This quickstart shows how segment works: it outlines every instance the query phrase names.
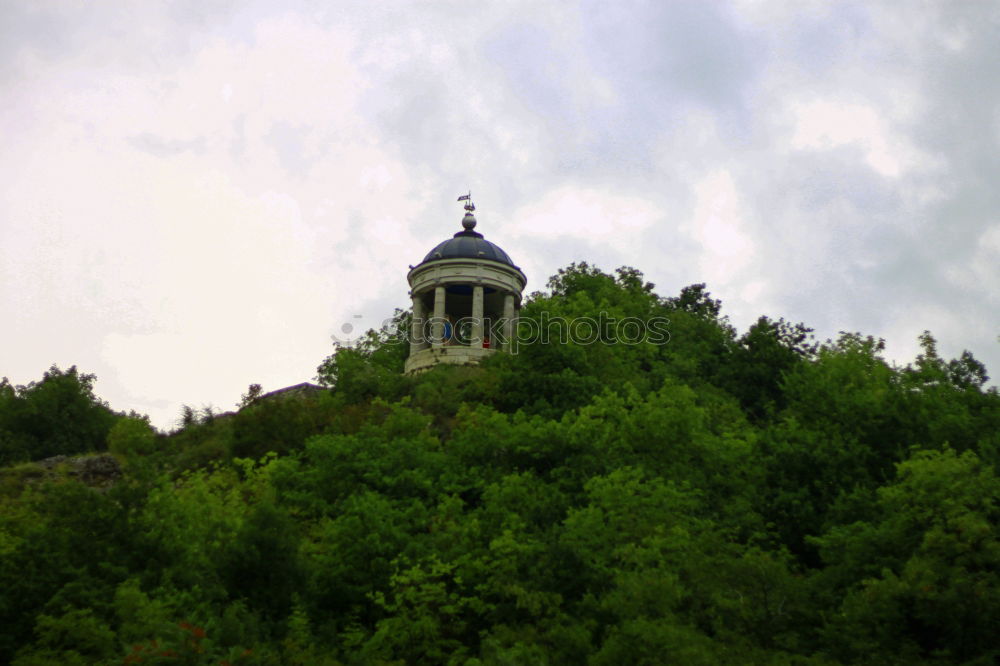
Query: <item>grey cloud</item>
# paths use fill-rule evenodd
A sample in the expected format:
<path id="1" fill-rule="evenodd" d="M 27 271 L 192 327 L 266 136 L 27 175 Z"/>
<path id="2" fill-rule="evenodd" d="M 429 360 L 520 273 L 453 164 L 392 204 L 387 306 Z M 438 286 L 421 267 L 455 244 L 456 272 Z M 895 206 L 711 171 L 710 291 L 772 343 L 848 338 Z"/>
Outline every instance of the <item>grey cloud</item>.
<path id="1" fill-rule="evenodd" d="M 739 29 L 723 7 L 717 3 L 689 2 L 650 3 L 645 12 L 636 12 L 629 4 L 592 3 L 585 13 L 600 19 L 587 22 L 587 41 L 591 65 L 618 82 L 637 108 L 680 97 L 697 101 L 711 107 L 738 107 L 742 105 L 744 93 L 762 64 L 765 43 L 753 34 Z"/>
<path id="2" fill-rule="evenodd" d="M 175 139 L 167 139 L 148 132 L 126 138 L 128 144 L 139 150 L 158 157 L 169 157 L 188 152 L 196 154 L 204 154 L 206 147 L 205 137 L 199 137 L 187 140 Z"/>
<path id="3" fill-rule="evenodd" d="M 996 47 L 996 9 L 986 3 L 924 3 L 905 10 L 888 3 L 846 2 L 812 13 L 759 4 L 777 18 L 755 23 L 733 15 L 726 3 L 692 2 L 588 2 L 577 6 L 433 4 L 405 10 L 379 3 L 227 4 L 117 5 L 3 5 L 0 14 L 0 86 L 16 94 L 11 77 L 37 81 L 37 92 L 59 98 L 67 83 L 87 85 L 109 71 L 139 74 L 154 87 L 168 85 L 198 57 L 211 61 L 213 46 L 253 49 L 262 19 L 294 14 L 288 25 L 324 23 L 357 37 L 350 64 L 363 82 L 361 109 L 344 111 L 387 159 L 400 162 L 409 190 L 397 195 L 409 234 L 429 239 L 407 255 L 416 263 L 432 245 L 457 230 L 461 212 L 453 198 L 470 186 L 479 206 L 481 230 L 523 264 L 534 264 L 529 290 L 542 287 L 550 274 L 570 261 L 587 260 L 608 270 L 627 263 L 644 271 L 664 295 L 706 278 L 697 272 L 706 255 L 690 229 L 697 183 L 712 172 L 727 171 L 740 195 L 742 226 L 755 251 L 730 285 L 708 285 L 731 313 L 764 307 L 740 301 L 746 283 L 763 282 L 771 313 L 815 326 L 824 338 L 845 327 L 876 335 L 911 327 L 937 329 L 944 321 L 919 321 L 926 313 L 969 322 L 968 330 L 940 347 L 969 347 L 998 374 L 996 298 L 1000 284 L 957 285 L 952 275 L 974 257 L 981 234 L 1000 223 L 999 159 L 1000 60 Z M 292 124 L 278 116 L 235 117 L 232 132 L 194 137 L 142 133 L 126 138 L 131 148 L 160 157 L 198 156 L 252 196 L 267 188 L 296 199 L 306 225 L 317 206 L 337 209 L 338 182 L 318 195 L 300 184 L 319 180 L 317 161 L 329 164 L 336 131 L 324 117 L 297 114 Z M 893 134 L 941 166 L 918 166 L 889 179 L 871 171 L 859 146 L 794 151 L 786 127 L 776 127 L 773 118 L 790 96 L 870 104 Z M 641 199 L 663 210 L 631 254 L 586 237 L 510 236 L 503 229 L 511 215 L 561 188 L 579 188 Z M 365 242 L 373 211 L 336 210 L 337 242 L 314 249 L 318 275 L 341 264 Z M 405 266 L 382 268 L 378 295 L 358 309 L 374 322 L 406 303 Z M 54 73 L 48 83 L 16 68 L 26 49 Z M 333 308 L 351 292 L 350 284 L 335 287 L 316 308 Z M 281 168 L 270 171 L 270 155 L 253 154 L 258 137 L 273 151 Z M 257 160 L 251 185 L 238 173 L 249 160 Z M 945 33 L 966 37 L 962 48 L 948 49 Z M 67 361 L 94 370 L 85 350 Z M 921 197 L 938 188 L 945 199 L 927 202 Z M 610 88 L 608 96 L 589 86 L 599 79 Z M 295 76 L 274 62 L 276 75 Z M 221 135 L 226 150 L 210 150 Z M 244 136 L 264 127 L 264 137 Z M 233 400 L 245 385 L 232 387 Z"/>
<path id="4" fill-rule="evenodd" d="M 313 128 L 305 126 L 294 126 L 284 122 L 275 122 L 266 136 L 268 141 L 276 153 L 282 166 L 291 174 L 300 178 L 305 176 L 313 165 L 319 160 L 319 152 L 309 139 Z"/>

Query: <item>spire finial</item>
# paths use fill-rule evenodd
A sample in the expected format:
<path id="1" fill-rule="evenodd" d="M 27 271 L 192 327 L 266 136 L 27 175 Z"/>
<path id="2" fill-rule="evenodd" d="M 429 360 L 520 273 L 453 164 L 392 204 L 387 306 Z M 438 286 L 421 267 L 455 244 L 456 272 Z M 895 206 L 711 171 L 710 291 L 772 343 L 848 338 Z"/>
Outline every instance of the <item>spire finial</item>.
<path id="1" fill-rule="evenodd" d="M 471 199 L 471 189 L 467 194 L 458 197 L 457 201 L 465 201 L 465 207 L 466 213 L 462 220 L 463 228 L 467 231 L 472 231 L 475 227 L 477 222 L 473 213 L 475 206 Z"/>
<path id="2" fill-rule="evenodd" d="M 471 199 L 471 189 L 466 195 L 462 195 L 458 197 L 457 201 L 464 201 L 466 202 L 464 207 L 466 211 L 471 212 L 475 211 L 475 207 Z"/>

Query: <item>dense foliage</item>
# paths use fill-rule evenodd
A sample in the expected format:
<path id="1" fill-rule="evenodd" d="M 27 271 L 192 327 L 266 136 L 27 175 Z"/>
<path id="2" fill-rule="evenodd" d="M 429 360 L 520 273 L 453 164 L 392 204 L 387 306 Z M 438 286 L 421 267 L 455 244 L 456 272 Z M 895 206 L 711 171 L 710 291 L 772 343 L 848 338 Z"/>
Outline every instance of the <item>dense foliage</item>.
<path id="1" fill-rule="evenodd" d="M 0 465 L 36 458 L 104 449 L 109 429 L 115 424 L 116 417 L 107 405 L 98 400 L 93 392 L 94 375 L 80 374 L 74 366 L 65 372 L 54 366 L 45 373 L 41 381 L 14 388 L 5 377 L 0 382 Z"/>
<path id="2" fill-rule="evenodd" d="M 593 318 L 597 329 L 577 328 L 563 343 L 524 342 L 513 355 L 495 355 L 478 367 L 439 367 L 414 377 L 404 377 L 406 314 L 353 347 L 338 348 L 318 369 L 327 392 L 270 399 L 253 386 L 234 415 L 185 410 L 180 428 L 169 436 L 155 433 L 144 418 L 114 414 L 92 396 L 92 377 L 52 369 L 39 384 L 16 388 L 0 383 L 0 454 L 10 466 L 0 472 L 0 663 L 47 664 L 989 664 L 1000 659 L 1000 514 L 1000 397 L 970 353 L 945 361 L 929 333 L 921 337 L 923 353 L 905 368 L 886 362 L 881 341 L 850 332 L 819 345 L 805 326 L 763 317 L 740 336 L 701 284 L 661 298 L 634 268 L 607 274 L 581 263 L 563 270 L 525 304 L 523 326 Z M 126 475 L 108 488 L 92 488 L 57 468 L 47 471 L 25 460 L 106 448 L 122 461 Z M 653 336 L 665 318 L 670 341 Z M 605 322 L 640 322 L 630 330 Z"/>

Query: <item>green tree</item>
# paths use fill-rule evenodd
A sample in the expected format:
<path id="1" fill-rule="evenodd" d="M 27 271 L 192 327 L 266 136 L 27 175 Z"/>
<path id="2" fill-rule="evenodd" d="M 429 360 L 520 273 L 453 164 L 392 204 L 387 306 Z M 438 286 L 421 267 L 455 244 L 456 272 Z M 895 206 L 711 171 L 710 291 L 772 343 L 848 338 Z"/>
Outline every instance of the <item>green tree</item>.
<path id="1" fill-rule="evenodd" d="M 843 659 L 875 658 L 883 663 L 990 663 L 1000 656 L 995 630 L 1000 618 L 1000 547 L 995 528 L 1000 518 L 1000 484 L 994 471 L 970 451 L 960 454 L 948 449 L 941 451 L 921 451 L 899 465 L 897 481 L 878 490 L 876 517 L 871 521 L 836 527 L 816 541 L 829 568 L 819 576 L 827 589 L 845 590 L 839 613 L 831 615 L 827 628 L 828 649 Z"/>
<path id="2" fill-rule="evenodd" d="M 695 386 L 707 383 L 723 384 L 721 377 L 729 362 L 735 343 L 736 333 L 726 317 L 721 314 L 721 301 L 713 299 L 703 283 L 684 287 L 678 296 L 662 299 L 660 313 L 669 319 L 670 341 L 658 348 L 660 360 L 664 363 L 669 374 Z"/>
<path id="3" fill-rule="evenodd" d="M 363 654 L 370 659 L 399 660 L 408 664 L 465 664 L 476 645 L 475 633 L 470 630 L 476 625 L 476 618 L 490 609 L 469 588 L 468 583 L 455 573 L 455 565 L 443 562 L 432 556 L 429 560 L 413 566 L 400 565 L 400 570 L 392 576 L 389 594 L 375 593 L 374 597 L 377 604 L 386 610 L 387 616 L 378 623 L 378 628 L 363 650 Z"/>
<path id="4" fill-rule="evenodd" d="M 346 403 L 351 404 L 376 397 L 399 398 L 407 383 L 402 373 L 404 363 L 409 354 L 409 313 L 397 309 L 392 319 L 378 330 L 370 329 L 361 339 L 350 345 L 338 345 L 334 353 L 326 358 L 317 369 L 319 382 L 323 385 L 333 387 L 335 391 Z"/>
<path id="5" fill-rule="evenodd" d="M 322 397 L 306 396 L 285 397 L 279 396 L 274 398 L 261 400 L 242 409 L 231 418 L 231 439 L 229 445 L 231 456 L 257 459 L 270 452 L 285 454 L 302 448 L 307 438 L 322 432 L 324 424 L 324 410 L 320 404 Z"/>
<path id="6" fill-rule="evenodd" d="M 39 382 L 32 382 L 25 386 L 11 387 L 6 378 L 0 384 L 0 465 L 26 459 L 38 459 L 61 454 L 70 454 L 104 450 L 107 434 L 118 418 L 104 402 L 98 399 L 93 392 L 94 375 L 79 373 L 75 365 L 64 371 L 53 365 Z"/>
<path id="7" fill-rule="evenodd" d="M 264 619 L 282 620 L 290 614 L 295 595 L 301 590 L 302 569 L 299 560 L 299 538 L 298 527 L 286 511 L 268 500 L 255 505 L 243 521 L 235 535 L 231 546 L 227 549 L 221 569 L 231 598 L 242 599 Z"/>
<path id="8" fill-rule="evenodd" d="M 90 611 L 104 622 L 110 614 L 114 590 L 125 577 L 137 549 L 136 538 L 130 527 L 130 506 L 128 493 L 116 487 L 106 492 L 100 492 L 75 481 L 62 480 L 25 493 L 17 502 L 25 512 L 24 521 L 14 525 L 16 538 L 7 552 L 0 555 L 0 648 L 0 662 L 8 662 L 19 647 L 31 643 L 32 630 L 38 617 L 43 614 L 57 619 L 75 611 Z"/>
<path id="9" fill-rule="evenodd" d="M 766 317 L 761 317 L 733 346 L 731 358 L 720 371 L 719 382 L 727 390 L 739 399 L 741 404 L 750 416 L 759 420 L 780 412 L 787 404 L 784 388 L 785 376 L 799 364 L 814 358 L 817 348 L 810 338 L 811 330 L 802 324 L 792 325 L 782 319 L 775 322 Z"/>
<path id="10" fill-rule="evenodd" d="M 156 434 L 149 422 L 149 418 L 145 416 L 132 415 L 127 417 L 119 419 L 110 430 L 107 437 L 107 447 L 110 452 L 121 456 L 128 457 L 153 454 L 157 449 L 157 441 Z"/>
<path id="11" fill-rule="evenodd" d="M 76 609 L 57 616 L 43 614 L 38 616 L 35 627 L 36 641 L 17 655 L 12 666 L 40 666 L 44 665 L 59 666 L 85 666 L 97 663 L 107 663 L 118 651 L 115 633 L 89 609 Z"/>

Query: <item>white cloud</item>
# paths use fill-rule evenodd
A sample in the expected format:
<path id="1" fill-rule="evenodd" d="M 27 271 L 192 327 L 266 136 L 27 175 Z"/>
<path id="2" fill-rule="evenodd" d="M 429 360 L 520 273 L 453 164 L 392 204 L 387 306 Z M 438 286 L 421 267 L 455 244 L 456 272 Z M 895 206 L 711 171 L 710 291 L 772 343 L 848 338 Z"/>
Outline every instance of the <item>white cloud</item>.
<path id="1" fill-rule="evenodd" d="M 754 244 L 744 227 L 744 208 L 731 175 L 727 170 L 717 170 L 705 176 L 693 187 L 696 201 L 693 216 L 689 224 L 689 232 L 703 250 L 698 264 L 702 275 L 711 282 L 726 286 L 735 279 L 751 260 L 754 252 Z"/>
<path id="2" fill-rule="evenodd" d="M 36 276 L 31 281 L 5 281 L 0 296 L 15 312 L 34 307 L 68 314 L 78 310 L 95 335 L 84 349 L 70 339 L 41 351 L 54 357 L 101 358 L 103 383 L 121 386 L 115 400 L 153 412 L 158 423 L 168 424 L 182 402 L 226 402 L 218 396 L 235 395 L 254 377 L 307 380 L 329 348 L 328 332 L 363 302 L 380 296 L 386 283 L 372 279 L 371 266 L 386 261 L 405 267 L 413 237 L 398 221 L 412 187 L 406 168 L 379 147 L 358 105 L 366 84 L 347 56 L 351 39 L 289 17 L 258 24 L 255 45 L 214 40 L 157 83 L 135 76 L 111 74 L 98 83 L 66 86 L 50 80 L 55 96 L 29 95 L 20 99 L 21 107 L 42 112 L 5 160 L 9 186 L 0 200 L 0 211 L 20 224 L 4 231 L 5 273 Z M 283 156 L 271 130 L 280 123 L 301 130 L 302 141 Z M 16 364 L 3 370 L 26 382 L 40 370 Z M 30 338 L 16 338 L 11 346 L 31 346 Z M 244 146 L 234 154 L 231 144 L 239 138 Z"/>
<path id="3" fill-rule="evenodd" d="M 507 222 L 493 235 L 487 226 L 482 229 L 490 240 L 503 239 L 501 245 L 525 271 L 534 284 L 539 284 L 561 267 L 573 262 L 587 261 L 607 270 L 623 264 L 634 264 L 636 259 L 644 254 L 643 247 L 651 236 L 661 233 L 662 209 L 652 201 L 635 196 L 566 185 L 549 191 L 537 201 L 513 210 Z"/>
<path id="4" fill-rule="evenodd" d="M 893 136 L 875 108 L 864 104 L 845 104 L 829 101 L 793 102 L 790 110 L 793 117 L 793 133 L 791 139 L 791 147 L 796 150 L 825 150 L 854 144 L 863 152 L 865 161 L 870 168 L 885 177 L 897 178 L 916 161 L 914 150 L 899 137 Z"/>
<path id="5" fill-rule="evenodd" d="M 949 268 L 946 274 L 956 288 L 977 291 L 984 285 L 1000 285 L 1000 223 L 996 223 L 984 232 L 978 239 L 969 261 L 964 264 L 957 264 Z M 1000 293 L 993 290 L 988 290 L 982 296 L 995 304 L 1000 304 Z"/>
<path id="6" fill-rule="evenodd" d="M 571 186 L 564 186 L 550 192 L 539 201 L 518 209 L 507 229 L 515 235 L 525 237 L 547 237 L 574 236 L 601 242 L 620 243 L 623 249 L 632 246 L 629 238 L 651 227 L 660 214 L 659 208 L 650 202 L 643 199 L 590 189 L 582 189 Z"/>

